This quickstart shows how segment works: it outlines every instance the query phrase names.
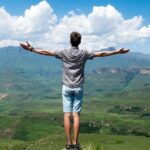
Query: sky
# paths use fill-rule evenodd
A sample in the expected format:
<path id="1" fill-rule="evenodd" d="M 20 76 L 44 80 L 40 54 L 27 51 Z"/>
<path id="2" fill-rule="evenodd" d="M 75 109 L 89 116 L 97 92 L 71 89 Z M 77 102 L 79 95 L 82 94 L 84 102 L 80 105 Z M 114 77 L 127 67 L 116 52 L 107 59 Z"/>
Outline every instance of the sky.
<path id="1" fill-rule="evenodd" d="M 67 48 L 70 46 L 69 39 L 69 35 L 72 31 L 76 31 L 82 33 L 82 42 L 80 48 L 92 50 L 98 50 L 109 47 L 114 47 L 117 49 L 123 47 L 128 48 L 134 52 L 150 53 L 150 19 L 149 15 L 150 5 L 150 0 L 0 0 L 0 47 L 11 46 L 15 46 L 19 44 L 19 42 L 29 41 L 33 46 L 43 48 L 50 50 L 54 50 Z"/>

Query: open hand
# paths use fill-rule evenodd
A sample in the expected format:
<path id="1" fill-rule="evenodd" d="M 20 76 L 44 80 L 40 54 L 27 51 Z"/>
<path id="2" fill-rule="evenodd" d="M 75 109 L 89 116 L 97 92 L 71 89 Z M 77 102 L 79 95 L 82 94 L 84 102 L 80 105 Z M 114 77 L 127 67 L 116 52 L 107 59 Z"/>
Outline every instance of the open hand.
<path id="1" fill-rule="evenodd" d="M 28 50 L 30 50 L 31 52 L 32 48 L 31 44 L 28 43 L 28 41 L 25 43 L 20 43 L 20 46 L 25 49 Z"/>
<path id="2" fill-rule="evenodd" d="M 118 53 L 125 53 L 129 52 L 129 49 L 126 49 L 122 48 L 118 50 L 117 49 Z"/>

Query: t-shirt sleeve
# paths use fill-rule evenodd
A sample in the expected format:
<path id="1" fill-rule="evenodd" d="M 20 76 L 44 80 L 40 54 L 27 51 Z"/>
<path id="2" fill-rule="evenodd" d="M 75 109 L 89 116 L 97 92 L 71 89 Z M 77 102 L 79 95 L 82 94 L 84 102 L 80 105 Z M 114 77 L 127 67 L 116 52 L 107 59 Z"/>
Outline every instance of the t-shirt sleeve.
<path id="1" fill-rule="evenodd" d="M 62 59 L 63 57 L 63 50 L 61 50 L 57 51 L 59 50 L 55 51 L 55 57 L 58 59 Z"/>
<path id="2" fill-rule="evenodd" d="M 86 59 L 93 59 L 94 57 L 94 52 L 87 50 L 85 52 Z"/>

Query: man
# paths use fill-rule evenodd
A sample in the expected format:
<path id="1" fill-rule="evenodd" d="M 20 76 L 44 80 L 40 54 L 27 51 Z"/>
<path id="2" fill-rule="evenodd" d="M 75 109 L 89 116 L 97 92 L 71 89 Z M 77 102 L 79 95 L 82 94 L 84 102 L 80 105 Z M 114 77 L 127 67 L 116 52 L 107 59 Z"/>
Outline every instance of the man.
<path id="1" fill-rule="evenodd" d="M 63 69 L 62 90 L 63 107 L 64 115 L 64 126 L 67 139 L 66 149 L 73 149 L 71 148 L 78 150 L 79 148 L 78 138 L 80 125 L 80 114 L 81 110 L 83 93 L 84 75 L 84 68 L 85 64 L 88 59 L 92 59 L 95 57 L 101 57 L 113 55 L 118 54 L 123 54 L 128 52 L 130 50 L 125 50 L 124 48 L 118 49 L 120 50 L 111 51 L 91 52 L 90 52 L 86 50 L 81 50 L 79 49 L 79 45 L 81 42 L 81 34 L 77 32 L 72 32 L 70 35 L 70 39 L 71 47 L 70 49 L 66 49 L 62 51 L 50 51 L 39 49 L 32 47 L 27 41 L 27 44 L 21 43 L 20 44 L 23 48 L 32 52 L 33 52 L 44 55 L 53 56 L 63 61 Z M 73 141 L 71 141 L 71 135 L 70 131 L 71 127 L 70 123 L 71 117 L 73 117 L 74 125 L 73 123 L 74 130 L 74 134 Z"/>

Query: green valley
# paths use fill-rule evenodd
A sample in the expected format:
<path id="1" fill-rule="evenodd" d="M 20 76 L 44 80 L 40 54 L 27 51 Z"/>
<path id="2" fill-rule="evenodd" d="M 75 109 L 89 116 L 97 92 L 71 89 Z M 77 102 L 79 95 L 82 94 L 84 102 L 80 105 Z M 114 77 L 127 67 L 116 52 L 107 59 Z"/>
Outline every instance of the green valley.
<path id="1" fill-rule="evenodd" d="M 108 58 L 105 60 L 97 59 L 93 62 L 89 61 L 86 67 L 86 76 L 85 80 L 83 109 L 81 115 L 81 122 L 80 135 L 79 139 L 83 150 L 148 150 L 150 146 L 150 75 L 149 70 L 150 60 L 144 55 L 136 54 L 137 58 L 133 58 L 133 53 L 127 57 L 123 55 L 122 59 L 122 63 L 120 62 L 121 56 L 111 58 L 108 63 Z M 9 47 L 1 49 L 0 63 L 0 150 L 62 150 L 65 145 L 65 139 L 63 123 L 63 118 L 61 94 L 61 63 L 53 58 L 50 58 L 32 54 L 25 52 L 19 49 Z"/>

